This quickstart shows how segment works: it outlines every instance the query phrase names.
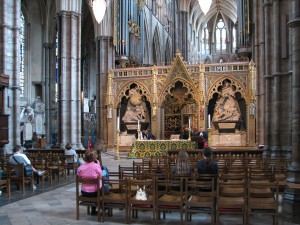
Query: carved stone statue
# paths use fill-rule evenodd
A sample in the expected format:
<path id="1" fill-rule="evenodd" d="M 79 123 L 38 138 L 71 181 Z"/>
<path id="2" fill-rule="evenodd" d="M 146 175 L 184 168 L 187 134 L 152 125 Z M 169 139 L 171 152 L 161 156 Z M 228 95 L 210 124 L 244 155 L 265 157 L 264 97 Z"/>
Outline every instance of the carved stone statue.
<path id="1" fill-rule="evenodd" d="M 130 98 L 128 99 L 127 108 L 127 109 L 124 116 L 122 117 L 122 121 L 125 123 L 141 121 L 139 122 L 149 122 L 149 113 L 147 109 L 146 104 L 143 100 L 142 97 L 137 88 L 132 88 L 129 92 L 129 94 Z"/>
<path id="2" fill-rule="evenodd" d="M 241 118 L 241 113 L 239 105 L 236 99 L 230 83 L 226 81 L 223 85 L 222 90 L 217 100 L 215 105 L 213 117 L 212 122 L 221 121 L 239 121 Z"/>

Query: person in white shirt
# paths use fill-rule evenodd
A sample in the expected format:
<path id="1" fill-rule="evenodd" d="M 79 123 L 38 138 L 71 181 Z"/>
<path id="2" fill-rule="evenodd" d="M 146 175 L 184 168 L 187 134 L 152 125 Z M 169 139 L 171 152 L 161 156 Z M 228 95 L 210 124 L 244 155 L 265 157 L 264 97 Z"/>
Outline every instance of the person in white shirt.
<path id="1" fill-rule="evenodd" d="M 14 154 L 10 157 L 9 162 L 12 165 L 22 164 L 27 165 L 31 165 L 31 162 L 26 155 L 21 152 L 22 149 L 21 146 L 17 145 L 13 148 L 13 152 Z M 38 175 L 41 176 L 46 172 L 44 171 L 36 170 L 32 165 L 33 174 L 34 173 Z M 18 171 L 16 171 L 14 172 L 18 175 L 20 175 Z"/>
<path id="2" fill-rule="evenodd" d="M 65 156 L 69 156 L 74 155 L 74 162 L 75 162 L 79 165 L 83 164 L 80 161 L 76 151 L 73 148 L 72 150 L 72 145 L 69 143 L 67 143 L 65 147 Z M 71 158 L 66 158 L 66 160 L 68 164 L 72 164 L 73 162 Z"/>

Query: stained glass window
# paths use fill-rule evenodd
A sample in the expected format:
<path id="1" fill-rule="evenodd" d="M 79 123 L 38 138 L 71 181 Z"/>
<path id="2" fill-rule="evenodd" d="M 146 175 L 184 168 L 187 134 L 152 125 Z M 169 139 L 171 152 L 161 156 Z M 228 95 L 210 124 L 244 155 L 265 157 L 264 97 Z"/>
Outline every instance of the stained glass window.
<path id="1" fill-rule="evenodd" d="M 203 53 L 208 54 L 209 54 L 209 34 L 207 26 L 207 24 L 206 24 L 203 31 L 202 36 L 202 47 Z"/>

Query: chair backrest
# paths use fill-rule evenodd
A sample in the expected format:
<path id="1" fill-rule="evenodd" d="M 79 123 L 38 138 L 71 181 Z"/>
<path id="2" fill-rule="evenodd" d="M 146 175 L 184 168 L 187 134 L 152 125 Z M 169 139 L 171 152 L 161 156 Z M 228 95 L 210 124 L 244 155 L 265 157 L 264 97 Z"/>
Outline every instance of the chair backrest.
<path id="1" fill-rule="evenodd" d="M 76 178 L 76 199 L 77 201 L 96 202 L 100 199 L 101 194 L 100 187 L 101 178 L 100 177 L 94 178 L 83 178 L 77 175 Z M 82 196 L 81 191 L 81 187 L 83 184 L 94 185 L 95 185 L 97 189 L 97 196 L 95 197 L 88 197 Z"/>
<path id="2" fill-rule="evenodd" d="M 192 196 L 205 197 L 206 201 L 200 201 L 198 207 L 208 207 L 212 208 L 214 206 L 215 190 L 214 192 L 215 183 L 215 179 L 211 177 L 210 179 L 202 180 L 187 180 L 185 190 L 186 202 L 188 202 L 189 195 L 190 196 Z M 201 205 L 201 203 L 203 204 L 207 204 L 205 205 Z"/>
<path id="3" fill-rule="evenodd" d="M 88 207 L 93 206 L 98 208 L 98 222 L 100 222 L 100 212 L 99 212 L 101 208 L 101 196 L 100 183 L 101 179 L 100 177 L 94 178 L 83 178 L 77 175 L 76 178 L 76 218 L 79 219 L 79 205 L 83 205 Z M 92 197 L 87 197 L 82 195 L 81 192 L 81 188 L 83 184 L 94 185 L 96 186 L 97 194 L 96 196 Z"/>
<path id="4" fill-rule="evenodd" d="M 155 188 L 156 196 L 156 202 L 160 201 L 161 199 L 159 198 L 163 195 L 170 195 L 181 196 L 180 200 L 184 201 L 183 195 L 184 196 L 185 179 L 183 178 L 172 180 L 162 180 L 158 178 L 156 178 L 156 190 Z M 179 204 L 180 204 L 180 202 L 176 203 Z"/>
<path id="5" fill-rule="evenodd" d="M 155 189 L 155 180 L 151 179 L 145 180 L 133 179 L 129 179 L 128 189 L 129 189 L 128 193 L 129 201 L 130 203 L 130 200 L 140 200 L 138 194 L 138 189 L 142 189 L 145 193 L 147 198 L 143 201 L 153 201 L 154 203 Z M 152 198 L 148 198 L 151 194 Z M 133 199 L 130 198 L 134 197 L 133 198 Z"/>
<path id="6" fill-rule="evenodd" d="M 65 159 L 68 164 L 72 164 L 76 163 L 75 160 L 74 155 L 65 155 Z"/>

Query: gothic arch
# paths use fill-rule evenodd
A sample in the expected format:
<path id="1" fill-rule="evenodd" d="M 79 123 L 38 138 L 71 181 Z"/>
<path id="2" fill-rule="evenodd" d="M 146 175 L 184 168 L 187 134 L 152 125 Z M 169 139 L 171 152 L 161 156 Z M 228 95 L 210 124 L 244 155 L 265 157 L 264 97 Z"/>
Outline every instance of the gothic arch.
<path id="1" fill-rule="evenodd" d="M 150 64 L 150 58 L 149 53 L 150 55 L 149 40 L 149 33 L 148 24 L 147 17 L 145 17 L 144 24 L 144 64 Z"/>
<path id="2" fill-rule="evenodd" d="M 156 65 L 161 62 L 161 53 L 160 40 L 159 29 L 157 25 L 154 32 L 153 41 L 153 64 Z"/>
<path id="3" fill-rule="evenodd" d="M 235 79 L 231 77 L 223 77 L 219 79 L 211 86 L 208 93 L 207 104 L 208 109 L 207 110 L 207 114 L 209 114 L 213 117 L 214 116 L 214 112 L 216 101 L 222 89 L 223 83 L 227 81 L 231 84 L 233 92 L 240 109 L 241 115 L 242 124 L 241 128 L 244 129 L 248 126 L 246 120 L 247 122 L 247 109 L 246 92 L 245 88 L 240 82 Z"/>
<path id="4" fill-rule="evenodd" d="M 137 81 L 131 82 L 133 81 L 130 81 L 123 85 L 119 90 L 119 92 L 116 98 L 116 100 L 114 104 L 115 106 L 115 108 L 117 108 L 119 103 L 121 102 L 123 97 L 129 98 L 128 92 L 131 88 L 132 86 L 136 85 L 137 88 L 141 91 L 140 93 L 141 95 L 146 97 L 147 101 L 149 101 L 151 105 L 152 104 L 152 100 L 150 91 L 146 86 L 141 83 Z"/>
<path id="5" fill-rule="evenodd" d="M 163 107 L 172 104 L 169 100 L 170 97 L 176 101 L 175 105 L 176 104 L 177 104 L 181 106 L 184 104 L 197 104 L 197 99 L 195 91 L 195 88 L 187 81 L 183 79 L 179 78 L 172 80 L 170 83 L 166 84 L 165 88 L 162 91 L 159 97 L 159 103 L 160 107 Z M 182 89 L 184 89 L 186 93 L 180 93 L 184 96 L 175 96 L 174 92 L 178 86 L 178 85 L 182 85 Z M 167 104 L 166 100 L 168 100 Z M 181 89 L 180 92 L 182 92 Z"/>
<path id="6" fill-rule="evenodd" d="M 229 80 L 231 84 L 231 85 L 235 87 L 234 92 L 234 93 L 238 92 L 241 93 L 241 97 L 245 99 L 247 99 L 246 96 L 246 91 L 244 86 L 237 80 L 231 77 L 223 77 L 219 79 L 210 87 L 210 88 L 208 92 L 207 97 L 208 100 L 212 99 L 212 98 L 215 93 L 220 94 L 220 88 L 225 80 Z"/>
<path id="7" fill-rule="evenodd" d="M 171 49 L 170 38 L 168 38 L 166 42 L 165 58 L 165 62 L 167 65 L 170 64 L 172 59 L 171 54 Z"/>

